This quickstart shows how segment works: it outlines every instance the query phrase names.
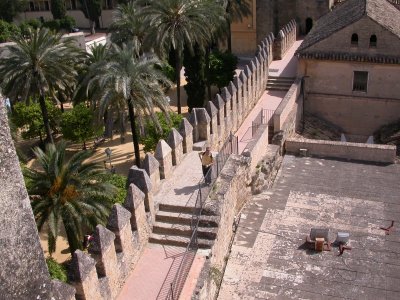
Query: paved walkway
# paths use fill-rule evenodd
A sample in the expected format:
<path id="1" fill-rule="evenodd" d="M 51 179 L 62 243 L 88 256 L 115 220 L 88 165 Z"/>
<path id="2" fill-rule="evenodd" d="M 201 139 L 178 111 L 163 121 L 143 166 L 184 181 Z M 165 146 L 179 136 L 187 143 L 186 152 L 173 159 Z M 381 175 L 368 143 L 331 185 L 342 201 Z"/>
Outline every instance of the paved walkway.
<path id="1" fill-rule="evenodd" d="M 118 298 L 120 300 L 128 300 L 132 299 L 139 300 L 165 299 L 170 283 L 173 279 L 182 257 L 185 248 L 165 246 L 149 244 L 140 258 L 135 268 L 128 278 Z M 198 184 L 202 177 L 201 163 L 197 151 L 193 151 L 184 157 L 183 161 L 175 168 L 171 177 L 167 180 L 163 180 L 159 192 L 154 195 L 154 201 L 156 205 L 161 203 L 179 206 L 194 206 L 196 200 L 198 189 Z M 250 113 L 238 131 L 239 141 L 251 123 L 254 118 L 262 108 L 269 109 L 276 109 L 286 92 L 272 91 L 270 92 L 265 92 L 258 103 Z M 297 64 L 297 59 L 292 59 L 294 52 L 302 41 L 298 41 L 290 50 L 283 60 L 271 63 L 270 69 L 280 75 L 290 77 L 294 77 Z M 193 290 L 205 259 L 202 251 L 198 251 L 193 264 L 190 270 L 186 284 L 182 292 L 181 299 L 189 299 Z"/>
<path id="2" fill-rule="evenodd" d="M 252 110 L 248 115 L 238 130 L 235 135 L 238 137 L 239 143 L 239 153 L 241 153 L 246 147 L 249 141 L 247 137 L 249 133 L 247 132 L 252 124 L 252 122 L 262 109 L 275 110 L 277 108 L 287 92 L 283 91 L 268 91 L 266 90 L 263 94 L 258 102 Z M 296 77 L 297 69 L 297 63 L 298 61 L 294 54 L 297 49 L 301 44 L 302 40 L 297 40 L 294 44 L 289 50 L 286 54 L 282 60 L 272 62 L 269 68 L 269 76 L 290 77 Z"/>

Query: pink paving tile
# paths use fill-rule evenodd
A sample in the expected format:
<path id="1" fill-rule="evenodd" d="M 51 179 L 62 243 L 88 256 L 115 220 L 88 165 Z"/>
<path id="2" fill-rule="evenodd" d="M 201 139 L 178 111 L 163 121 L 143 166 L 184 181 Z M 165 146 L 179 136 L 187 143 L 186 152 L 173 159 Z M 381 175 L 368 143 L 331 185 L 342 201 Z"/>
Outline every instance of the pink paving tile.
<path id="1" fill-rule="evenodd" d="M 117 299 L 120 300 L 146 300 L 157 299 L 158 296 L 164 292 L 163 285 L 165 281 L 173 278 L 175 274 L 169 274 L 170 268 L 180 264 L 181 257 L 185 250 L 185 248 L 164 246 L 153 244 L 149 244 L 144 251 L 135 268 L 126 281 Z"/>

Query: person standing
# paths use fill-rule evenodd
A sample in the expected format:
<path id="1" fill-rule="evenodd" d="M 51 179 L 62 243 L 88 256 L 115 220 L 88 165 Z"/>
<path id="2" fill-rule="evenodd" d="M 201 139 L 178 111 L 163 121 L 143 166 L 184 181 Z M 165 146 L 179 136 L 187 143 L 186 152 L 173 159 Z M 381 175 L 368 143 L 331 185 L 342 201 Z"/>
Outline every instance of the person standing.
<path id="1" fill-rule="evenodd" d="M 205 181 L 206 184 L 210 184 L 211 182 L 211 169 L 214 162 L 212 154 L 210 150 L 210 147 L 206 147 L 206 151 L 198 153 L 201 160 L 203 174 Z"/>

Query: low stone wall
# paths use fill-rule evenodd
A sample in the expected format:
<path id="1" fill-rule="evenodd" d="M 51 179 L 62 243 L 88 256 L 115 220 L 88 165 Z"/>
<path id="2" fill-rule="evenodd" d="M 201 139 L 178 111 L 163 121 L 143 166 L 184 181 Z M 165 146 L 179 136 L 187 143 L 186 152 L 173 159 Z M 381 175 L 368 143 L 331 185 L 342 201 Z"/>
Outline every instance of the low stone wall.
<path id="1" fill-rule="evenodd" d="M 87 253 L 78 250 L 74 252 L 69 276 L 71 283 L 76 289 L 76 299 L 115 299 L 118 294 L 120 289 L 133 267 L 137 262 L 148 241 L 152 226 L 151 219 L 146 212 L 146 199 L 150 196 L 144 194 L 136 185 L 131 184 L 128 190 L 128 194 L 125 202 L 123 206 L 116 204 L 113 208 L 106 227 L 98 224 L 92 236 L 93 240 L 91 242 Z"/>
<path id="2" fill-rule="evenodd" d="M 300 95 L 301 87 L 301 79 L 298 78 L 292 85 L 288 92 L 282 100 L 280 104 L 276 110 L 273 117 L 274 127 L 274 133 L 281 131 L 283 127 L 283 125 L 287 120 L 289 115 L 296 106 L 296 102 Z"/>
<path id="3" fill-rule="evenodd" d="M 273 45 L 273 54 L 274 60 L 278 60 L 282 59 L 291 46 L 293 45 L 296 40 L 297 36 L 297 26 L 295 20 L 292 20 L 282 28 L 278 33 Z"/>
<path id="4" fill-rule="evenodd" d="M 285 143 L 285 149 L 287 153 L 295 154 L 299 154 L 300 149 L 307 149 L 307 155 L 334 158 L 357 160 L 362 161 L 384 163 L 392 163 L 395 161 L 396 153 L 396 146 L 369 144 L 355 143 L 317 140 L 288 138 Z"/>
<path id="5" fill-rule="evenodd" d="M 256 169 L 257 164 L 262 158 L 265 154 L 266 149 L 266 145 L 268 145 L 268 125 L 261 125 L 258 129 L 257 133 L 256 134 L 253 138 L 247 145 L 242 154 L 243 156 L 251 158 L 250 159 L 250 171 L 252 172 Z"/>
<path id="6" fill-rule="evenodd" d="M 250 192 L 248 186 L 250 182 L 250 174 L 249 170 L 250 166 L 248 159 L 241 156 L 232 155 L 228 160 L 215 184 L 212 192 L 206 202 L 205 207 L 205 211 L 209 214 L 217 215 L 219 218 L 219 225 L 216 239 L 210 253 L 210 257 L 203 268 L 194 293 L 191 299 L 214 299 L 217 291 L 221 283 L 225 266 L 228 256 L 234 232 L 234 226 L 235 218 L 244 204 L 250 197 Z"/>

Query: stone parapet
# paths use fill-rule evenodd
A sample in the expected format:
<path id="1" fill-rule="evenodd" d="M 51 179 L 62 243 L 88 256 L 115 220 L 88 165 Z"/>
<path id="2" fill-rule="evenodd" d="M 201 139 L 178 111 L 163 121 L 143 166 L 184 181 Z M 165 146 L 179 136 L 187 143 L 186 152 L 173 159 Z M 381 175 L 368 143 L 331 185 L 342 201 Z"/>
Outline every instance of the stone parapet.
<path id="1" fill-rule="evenodd" d="M 148 237 L 150 233 L 151 229 L 148 223 L 146 215 L 145 206 L 145 194 L 134 184 L 130 184 L 128 188 L 128 192 L 127 197 L 124 203 L 124 206 L 131 214 L 130 222 L 133 233 L 134 239 L 136 239 L 139 244 L 144 244 Z"/>
<path id="2" fill-rule="evenodd" d="M 76 298 L 84 300 L 97 299 L 104 299 L 100 292 L 100 287 L 96 269 L 96 264 L 95 260 L 85 253 L 80 250 L 74 251 L 72 262 L 71 272 L 72 284 L 76 290 Z"/>
<path id="3" fill-rule="evenodd" d="M 119 204 L 118 204 L 113 206 L 109 219 L 107 226 L 107 228 L 115 234 L 115 248 L 118 254 L 118 259 L 119 257 L 118 263 L 121 276 L 122 279 L 129 275 L 130 268 L 132 259 L 133 259 L 135 252 L 133 241 L 133 236 L 130 221 L 131 217 L 131 213 Z"/>
<path id="4" fill-rule="evenodd" d="M 179 130 L 180 135 L 183 137 L 183 143 L 182 141 L 183 149 L 183 153 L 186 153 L 184 154 L 191 152 L 193 149 L 193 127 L 190 123 L 186 118 L 183 118 L 180 125 Z"/>
<path id="5" fill-rule="evenodd" d="M 273 45 L 273 55 L 275 60 L 279 60 L 282 59 L 288 50 L 294 43 L 296 41 L 297 35 L 297 28 L 296 24 L 294 20 L 292 20 L 282 28 L 278 33 Z"/>
<path id="6" fill-rule="evenodd" d="M 274 131 L 275 133 L 281 131 L 284 123 L 285 123 L 289 115 L 293 109 L 300 95 L 301 87 L 301 79 L 296 79 L 287 93 L 280 103 L 273 116 L 274 127 Z"/>
<path id="7" fill-rule="evenodd" d="M 183 157 L 183 147 L 182 142 L 183 144 L 183 138 L 175 128 L 172 128 L 172 129 L 168 137 L 167 144 L 171 147 L 172 151 L 172 162 L 173 166 L 176 166 L 182 161 Z"/>
<path id="8" fill-rule="evenodd" d="M 162 179 L 166 179 L 170 177 L 172 172 L 172 150 L 170 146 L 164 141 L 166 140 L 160 139 L 156 147 L 155 153 L 155 157 L 158 161 L 160 165 L 160 178 Z"/>
<path id="9" fill-rule="evenodd" d="M 147 153 L 143 162 L 143 166 L 147 173 L 151 181 L 153 194 L 154 194 L 159 191 L 160 185 L 160 165 L 158 161 L 151 153 Z"/>
<path id="10" fill-rule="evenodd" d="M 151 180 L 147 173 L 144 169 L 141 169 L 136 166 L 132 166 L 129 171 L 128 176 L 128 185 L 132 184 L 132 183 L 136 185 L 143 193 L 145 197 L 145 210 L 149 215 L 149 224 L 153 223 L 155 219 L 155 210 L 153 197 L 152 186 Z"/>
<path id="11" fill-rule="evenodd" d="M 117 287 L 120 274 L 119 273 L 119 268 L 116 268 L 118 265 L 115 246 L 114 241 L 116 235 L 102 225 L 97 225 L 94 233 L 91 240 L 89 248 L 89 252 L 96 262 L 96 268 L 98 273 L 100 277 L 105 277 L 108 279 L 102 283 L 106 285 L 101 287 L 106 291 L 103 295 L 110 295 L 110 299 L 116 297 L 118 291 Z"/>
<path id="12" fill-rule="evenodd" d="M 313 156 L 333 158 L 346 159 L 361 161 L 381 163 L 394 163 L 396 158 L 396 146 L 388 145 L 366 144 L 335 141 L 315 140 L 300 138 L 287 138 L 285 144 L 286 153 L 298 155 L 301 149 L 306 149 L 306 155 Z"/>

